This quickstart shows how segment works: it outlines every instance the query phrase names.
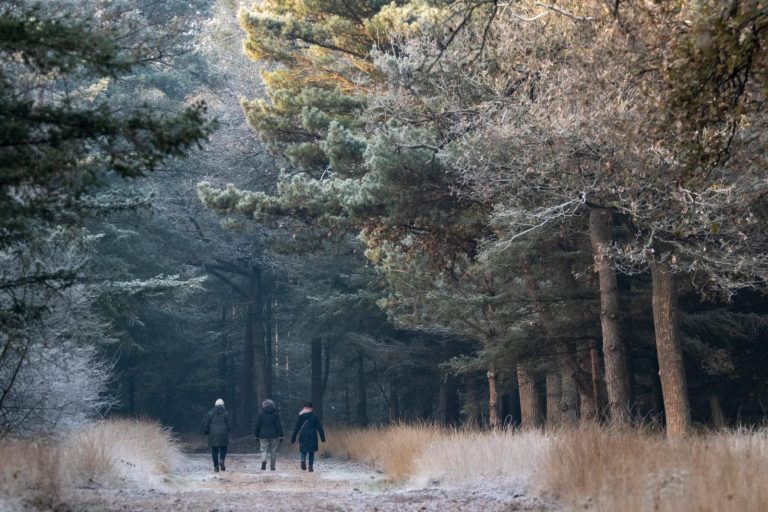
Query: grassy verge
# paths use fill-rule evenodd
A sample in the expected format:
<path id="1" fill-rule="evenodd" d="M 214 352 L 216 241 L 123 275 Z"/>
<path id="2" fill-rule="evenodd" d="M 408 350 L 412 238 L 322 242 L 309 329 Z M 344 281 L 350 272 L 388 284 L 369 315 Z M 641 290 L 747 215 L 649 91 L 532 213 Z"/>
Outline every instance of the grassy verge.
<path id="1" fill-rule="evenodd" d="M 768 486 L 764 483 L 768 467 L 768 430 L 736 431 L 697 436 L 677 441 L 666 440 L 661 435 L 632 431 L 605 431 L 594 427 L 561 433 L 555 437 L 547 457 L 542 460 L 542 484 L 557 494 L 563 502 L 576 508 L 595 510 L 650 510 L 662 512 L 709 511 L 768 511 Z"/>
<path id="2" fill-rule="evenodd" d="M 69 491 L 77 487 L 112 486 L 142 488 L 159 487 L 182 455 L 168 430 L 153 422 L 125 420 L 112 420 L 94 424 L 69 438 L 58 440 L 27 440 L 7 439 L 0 443 L 0 497 L 9 503 L 24 504 L 39 508 L 51 508 L 67 499 Z"/>
<path id="3" fill-rule="evenodd" d="M 531 491 L 554 497 L 569 510 L 686 512 L 701 511 L 768 511 L 768 487 L 764 482 L 768 469 L 768 430 L 735 431 L 693 436 L 679 441 L 668 441 L 661 434 L 635 430 L 613 431 L 591 426 L 553 432 L 543 432 L 447 430 L 429 426 L 400 426 L 385 428 L 332 432 L 325 450 L 332 455 L 368 463 L 385 472 L 393 481 L 409 481 L 417 485 L 443 484 L 459 486 L 485 485 L 505 489 L 510 492 Z"/>

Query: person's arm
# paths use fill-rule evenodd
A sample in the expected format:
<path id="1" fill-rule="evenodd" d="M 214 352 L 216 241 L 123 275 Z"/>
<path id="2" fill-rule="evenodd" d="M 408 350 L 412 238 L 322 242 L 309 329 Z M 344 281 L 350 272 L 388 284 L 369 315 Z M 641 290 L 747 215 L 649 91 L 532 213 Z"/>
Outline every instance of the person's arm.
<path id="1" fill-rule="evenodd" d="M 203 421 L 201 426 L 202 428 L 201 429 L 204 435 L 208 435 L 210 431 L 210 428 L 211 416 L 209 413 L 204 416 Z"/>
<path id="2" fill-rule="evenodd" d="M 291 443 L 295 443 L 296 438 L 301 427 L 301 416 L 299 416 L 296 421 L 291 438 Z"/>
<path id="3" fill-rule="evenodd" d="M 326 440 L 324 430 L 320 421 L 319 418 L 315 417 L 316 428 L 320 436 L 320 438 L 323 443 L 327 441 Z"/>

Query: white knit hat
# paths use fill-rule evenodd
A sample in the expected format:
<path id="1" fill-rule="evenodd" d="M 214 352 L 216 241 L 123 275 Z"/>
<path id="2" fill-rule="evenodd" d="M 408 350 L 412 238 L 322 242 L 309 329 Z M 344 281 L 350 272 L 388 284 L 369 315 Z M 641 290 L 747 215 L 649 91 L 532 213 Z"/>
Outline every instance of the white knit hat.
<path id="1" fill-rule="evenodd" d="M 217 399 L 215 402 L 215 406 L 224 406 L 224 402 L 223 399 Z"/>

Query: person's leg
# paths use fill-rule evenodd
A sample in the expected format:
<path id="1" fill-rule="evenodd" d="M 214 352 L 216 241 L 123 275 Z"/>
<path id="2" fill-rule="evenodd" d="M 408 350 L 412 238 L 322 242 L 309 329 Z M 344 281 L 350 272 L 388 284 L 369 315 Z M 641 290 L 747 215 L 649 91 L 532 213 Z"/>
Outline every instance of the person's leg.
<path id="1" fill-rule="evenodd" d="M 218 472 L 219 468 L 219 457 L 218 453 L 219 451 L 218 447 L 211 447 L 212 459 L 215 471 Z"/>
<path id="2" fill-rule="evenodd" d="M 301 468 L 302 470 L 306 470 L 306 464 L 307 452 L 302 451 L 301 454 Z"/>
<path id="3" fill-rule="evenodd" d="M 220 450 L 220 467 L 222 471 L 226 471 L 225 463 L 225 459 L 227 452 L 227 446 L 222 446 L 224 447 L 220 447 L 219 452 Z"/>
<path id="4" fill-rule="evenodd" d="M 276 468 L 276 459 L 279 442 L 280 441 L 276 438 L 270 440 L 270 470 L 274 471 Z"/>
<path id="5" fill-rule="evenodd" d="M 267 458 L 269 448 L 269 444 L 268 439 L 260 439 L 261 466 L 262 471 L 266 470 Z"/>
<path id="6" fill-rule="evenodd" d="M 310 472 L 314 471 L 313 468 L 313 466 L 315 454 L 314 452 L 309 452 L 308 456 L 309 458 L 309 462 L 308 460 L 309 466 L 309 470 Z"/>

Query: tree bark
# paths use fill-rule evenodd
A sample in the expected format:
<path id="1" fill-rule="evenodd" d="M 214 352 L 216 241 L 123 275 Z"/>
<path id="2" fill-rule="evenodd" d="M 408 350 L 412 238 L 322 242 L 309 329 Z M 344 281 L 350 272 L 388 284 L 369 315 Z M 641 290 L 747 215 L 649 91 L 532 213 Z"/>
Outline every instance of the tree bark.
<path id="1" fill-rule="evenodd" d="M 584 370 L 579 362 L 577 352 L 577 346 L 573 343 L 563 341 L 558 338 L 557 327 L 557 320 L 541 300 L 539 287 L 530 267 L 528 259 L 524 263 L 523 270 L 526 280 L 528 294 L 541 318 L 544 330 L 548 336 L 552 337 L 556 348 L 562 352 L 561 364 L 566 375 L 571 378 L 578 388 L 580 395 L 584 397 L 583 403 L 592 403 L 592 409 L 596 409 L 597 396 L 587 397 L 593 391 L 594 387 L 589 374 Z M 577 286 L 571 273 L 570 266 L 567 260 L 563 259 L 556 269 L 557 281 L 561 289 L 571 294 L 575 293 Z M 588 418 L 595 418 L 593 414 Z"/>
<path id="2" fill-rule="evenodd" d="M 546 374 L 546 424 L 547 428 L 555 428 L 561 426 L 563 423 L 562 398 L 562 393 L 563 389 L 561 376 L 559 372 L 553 371 Z"/>
<path id="3" fill-rule="evenodd" d="M 504 418 L 505 425 L 514 426 L 521 426 L 521 410 L 520 397 L 517 380 L 516 369 L 511 389 L 509 395 L 509 406 L 508 417 Z"/>
<path id="4" fill-rule="evenodd" d="M 360 349 L 358 352 L 358 392 L 357 417 L 358 425 L 362 427 L 367 427 L 368 423 L 367 410 L 367 380 L 365 372 L 365 359 L 363 351 Z"/>
<path id="5" fill-rule="evenodd" d="M 248 299 L 243 350 L 242 373 L 241 383 L 240 422 L 239 428 L 241 435 L 245 435 L 251 431 L 254 419 L 254 403 L 255 389 L 254 366 L 255 362 L 254 345 L 254 324 L 256 320 L 256 316 L 255 300 L 257 284 L 255 275 L 251 267 L 248 277 Z"/>
<path id="6" fill-rule="evenodd" d="M 465 420 L 465 425 L 471 427 L 477 427 L 480 422 L 480 412 L 478 406 L 478 398 L 477 379 L 475 374 L 466 374 L 464 379 L 465 381 L 465 402 L 464 406 Z"/>
<path id="7" fill-rule="evenodd" d="M 351 425 L 351 404 L 350 397 L 349 374 L 349 370 L 352 363 L 346 363 L 345 361 L 343 376 L 344 393 L 345 417 L 345 422 L 347 425 Z"/>
<path id="8" fill-rule="evenodd" d="M 273 348 L 274 338 L 273 322 L 272 299 L 272 290 L 271 281 L 264 279 L 265 287 L 264 300 L 265 308 L 264 312 L 266 357 L 265 368 L 265 377 L 266 395 L 271 398 L 275 397 L 273 389 L 274 375 L 274 369 L 275 365 Z"/>
<path id="9" fill-rule="evenodd" d="M 447 426 L 448 424 L 448 413 L 449 389 L 447 381 L 447 377 L 442 377 L 439 388 L 437 418 L 439 424 Z"/>
<path id="10" fill-rule="evenodd" d="M 517 371 L 518 385 L 520 398 L 521 420 L 521 426 L 525 429 L 529 429 L 540 428 L 543 424 L 543 418 L 540 400 L 536 388 L 534 375 L 522 365 L 517 365 Z"/>
<path id="11" fill-rule="evenodd" d="M 664 406 L 663 401 L 659 368 L 658 363 L 658 358 L 654 358 L 652 361 L 652 367 L 653 371 L 652 376 L 652 410 L 655 415 L 660 418 L 664 416 Z"/>
<path id="12" fill-rule="evenodd" d="M 652 301 L 658 361 L 668 437 L 675 438 L 683 436 L 689 431 L 691 423 L 688 393 L 679 328 L 679 316 L 676 277 L 666 262 L 653 262 L 651 266 L 652 284 Z"/>
<path id="13" fill-rule="evenodd" d="M 439 423 L 446 426 L 456 424 L 458 413 L 458 405 L 457 387 L 455 378 L 450 376 L 443 376 L 439 388 L 437 418 Z"/>
<path id="14" fill-rule="evenodd" d="M 591 373 L 592 377 L 592 392 L 594 399 L 594 403 L 596 418 L 601 418 L 604 412 L 604 408 L 601 391 L 600 382 L 600 363 L 597 342 L 594 342 L 590 348 Z"/>
<path id="15" fill-rule="evenodd" d="M 579 414 L 578 403 L 579 397 L 578 390 L 574 381 L 568 374 L 564 372 L 561 378 L 562 386 L 562 403 L 561 407 L 562 415 L 562 422 L 567 425 L 575 425 L 578 421 Z"/>
<path id="16" fill-rule="evenodd" d="M 264 314 L 264 293 L 261 269 L 253 265 L 251 274 L 255 282 L 254 294 L 252 296 L 254 319 L 254 355 L 256 395 L 256 407 L 259 408 L 265 399 L 270 398 L 266 375 L 268 371 L 268 366 L 266 358 Z"/>
<path id="17" fill-rule="evenodd" d="M 499 415 L 497 387 L 497 380 L 496 375 L 493 369 L 489 369 L 487 373 L 487 377 L 489 389 L 489 419 L 490 427 L 497 430 L 501 425 Z"/>
<path id="18" fill-rule="evenodd" d="M 131 372 L 128 377 L 128 404 L 129 414 L 132 418 L 136 416 L 135 397 L 135 379 L 134 374 L 135 373 Z"/>
<path id="19" fill-rule="evenodd" d="M 389 412 L 390 422 L 394 423 L 398 422 L 400 418 L 399 395 L 399 383 L 398 378 L 394 377 L 389 380 Z"/>
<path id="20" fill-rule="evenodd" d="M 713 428 L 717 430 L 724 430 L 727 426 L 720 399 L 717 394 L 711 394 L 708 398 Z"/>
<path id="21" fill-rule="evenodd" d="M 311 342 L 311 400 L 315 412 L 322 421 L 323 416 L 323 400 L 322 351 L 322 338 L 313 338 Z"/>
<path id="22" fill-rule="evenodd" d="M 603 354 L 609 413 L 612 422 L 619 424 L 628 424 L 630 407 L 626 363 L 626 348 L 620 332 L 620 317 L 617 278 L 607 251 L 612 239 L 611 231 L 612 215 L 608 209 L 592 209 L 589 216 L 590 236 L 596 270 L 599 276 Z"/>

